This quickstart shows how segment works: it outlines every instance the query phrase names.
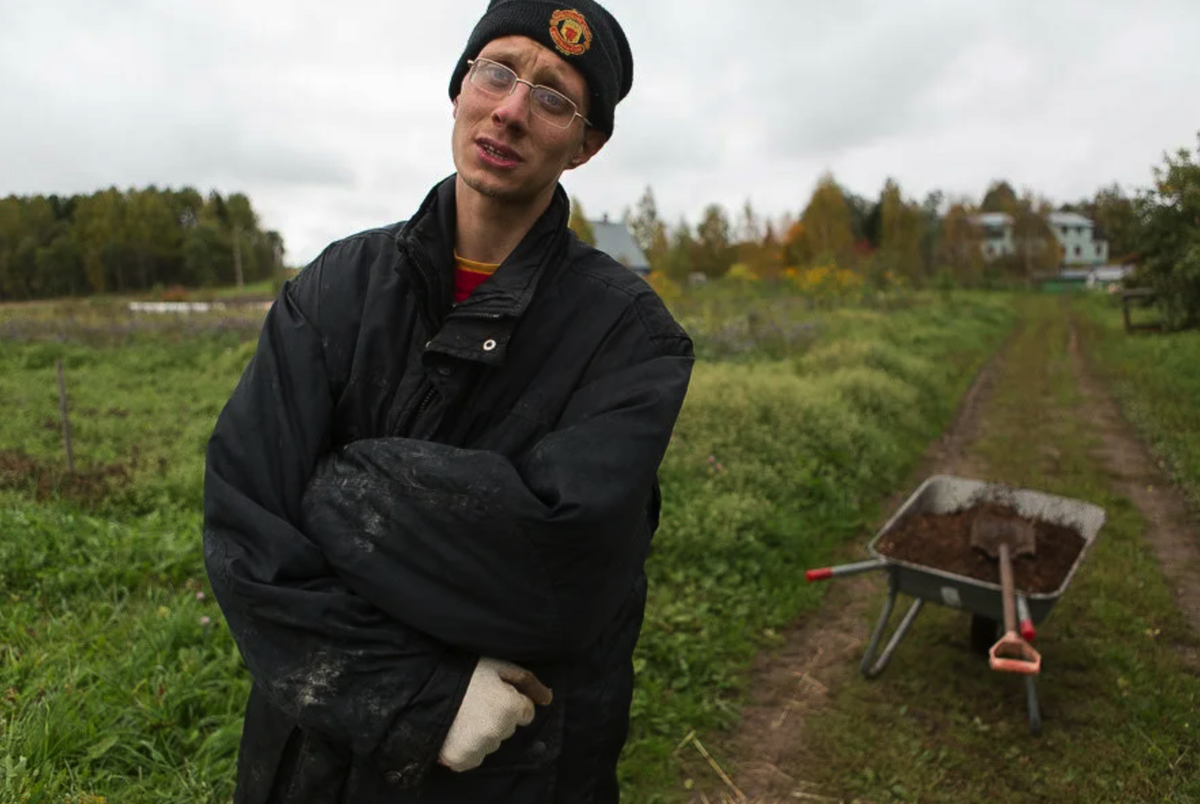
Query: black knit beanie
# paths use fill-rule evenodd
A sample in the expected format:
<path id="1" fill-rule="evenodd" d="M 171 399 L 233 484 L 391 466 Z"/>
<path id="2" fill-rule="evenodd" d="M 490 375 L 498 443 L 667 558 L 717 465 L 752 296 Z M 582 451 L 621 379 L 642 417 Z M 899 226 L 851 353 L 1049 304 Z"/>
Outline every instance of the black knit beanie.
<path id="1" fill-rule="evenodd" d="M 457 98 L 469 68 L 467 62 L 477 56 L 486 44 L 498 38 L 513 35 L 525 36 L 549 48 L 579 71 L 586 79 L 590 97 L 587 117 L 594 127 L 611 137 L 614 125 L 614 108 L 628 93 L 632 84 L 633 70 L 632 55 L 624 32 L 609 12 L 590 0 L 492 0 L 487 11 L 474 28 L 452 75 L 450 86 L 450 98 Z"/>

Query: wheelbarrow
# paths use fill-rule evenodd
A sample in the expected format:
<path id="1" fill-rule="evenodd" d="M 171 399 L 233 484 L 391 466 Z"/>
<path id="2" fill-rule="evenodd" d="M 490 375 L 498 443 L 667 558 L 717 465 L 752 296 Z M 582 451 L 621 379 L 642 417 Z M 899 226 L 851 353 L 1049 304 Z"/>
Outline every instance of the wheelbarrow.
<path id="1" fill-rule="evenodd" d="M 1091 503 L 1005 485 L 945 475 L 927 477 L 868 544 L 869 560 L 806 572 L 806 579 L 812 582 L 878 570 L 887 573 L 888 596 L 868 642 L 860 669 L 865 678 L 874 679 L 885 669 L 894 652 L 911 627 L 927 601 L 971 613 L 971 643 L 974 650 L 984 649 L 996 638 L 999 622 L 1003 617 L 1001 586 L 931 567 L 891 558 L 878 552 L 877 544 L 909 516 L 925 513 L 951 514 L 988 502 L 1010 506 L 1028 520 L 1065 526 L 1076 531 L 1085 540 L 1082 549 L 1058 589 L 1048 593 L 1017 595 L 1017 607 L 1022 637 L 1032 642 L 1036 635 L 1036 625 L 1043 621 L 1069 585 L 1092 546 L 1107 517 L 1103 509 Z M 1042 723 L 1035 675 L 1027 673 L 1024 677 L 1031 733 L 1040 735 Z M 914 599 L 880 652 L 880 646 L 900 593 Z"/>

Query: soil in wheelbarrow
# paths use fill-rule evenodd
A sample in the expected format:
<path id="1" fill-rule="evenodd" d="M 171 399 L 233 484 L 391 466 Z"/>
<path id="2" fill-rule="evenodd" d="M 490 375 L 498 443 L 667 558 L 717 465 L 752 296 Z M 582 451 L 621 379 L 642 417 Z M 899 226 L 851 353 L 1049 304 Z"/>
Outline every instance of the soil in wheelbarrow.
<path id="1" fill-rule="evenodd" d="M 1012 508 L 995 504 L 981 504 L 953 514 L 914 514 L 901 521 L 879 541 L 875 548 L 883 555 L 915 564 L 958 574 L 986 582 L 999 583 L 998 562 L 970 545 L 971 523 L 979 513 L 986 511 L 990 516 L 1018 520 L 1021 516 Z M 1013 560 L 1014 584 L 1016 588 L 1030 594 L 1052 593 L 1060 588 L 1085 545 L 1085 539 L 1073 528 L 1035 520 L 1036 556 L 1020 556 Z"/>

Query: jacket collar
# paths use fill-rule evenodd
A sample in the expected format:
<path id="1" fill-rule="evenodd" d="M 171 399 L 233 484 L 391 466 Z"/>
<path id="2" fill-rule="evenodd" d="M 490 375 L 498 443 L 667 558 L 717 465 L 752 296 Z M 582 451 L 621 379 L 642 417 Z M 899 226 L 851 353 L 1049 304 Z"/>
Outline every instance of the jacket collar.
<path id="1" fill-rule="evenodd" d="M 454 307 L 451 303 L 455 269 L 453 257 L 456 221 L 456 175 L 451 175 L 432 189 L 413 218 L 404 226 L 397 238 L 398 248 L 411 262 L 419 278 L 418 286 L 424 295 L 422 309 L 431 331 L 439 333 L 430 344 L 430 349 L 495 364 L 503 361 L 504 347 L 515 323 L 528 307 L 542 277 L 562 264 L 569 241 L 569 200 L 561 184 L 557 186 L 550 205 L 492 277 L 476 289 L 467 300 Z M 454 323 L 467 321 L 491 321 L 497 347 L 481 355 L 472 347 L 467 354 L 458 347 L 458 328 Z M 477 340 L 478 327 L 474 326 L 471 341 Z"/>

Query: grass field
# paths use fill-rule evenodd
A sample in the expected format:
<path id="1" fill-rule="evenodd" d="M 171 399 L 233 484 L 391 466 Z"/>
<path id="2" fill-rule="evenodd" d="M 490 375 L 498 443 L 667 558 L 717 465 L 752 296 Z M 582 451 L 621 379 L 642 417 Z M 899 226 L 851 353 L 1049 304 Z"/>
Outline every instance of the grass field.
<path id="1" fill-rule="evenodd" d="M 7 615 L 0 624 L 0 801 L 61 802 L 228 801 L 248 679 L 203 577 L 199 543 L 203 447 L 215 418 L 253 349 L 251 330 L 216 318 L 193 318 L 186 327 L 154 328 L 131 322 L 117 329 L 99 313 L 56 329 L 55 313 L 41 309 L 37 325 L 7 310 L 0 319 L 9 329 L 0 357 L 0 533 L 0 583 Z M 881 499 L 902 481 L 927 444 L 945 425 L 976 369 L 1003 342 L 1013 322 L 1009 297 L 974 295 L 912 297 L 890 309 L 846 309 L 815 313 L 791 302 L 747 302 L 711 295 L 676 301 L 676 311 L 695 336 L 701 359 L 663 471 L 665 517 L 650 560 L 651 599 L 635 662 L 638 677 L 632 734 L 621 769 L 626 799 L 635 802 L 678 801 L 676 744 L 690 731 L 714 729 L 735 720 L 748 663 L 796 614 L 816 607 L 820 596 L 798 582 L 804 568 L 821 563 L 876 515 Z M 56 359 L 62 359 L 69 387 L 77 476 L 65 474 L 57 414 Z"/>
<path id="2" fill-rule="evenodd" d="M 1124 330 L 1118 302 L 1109 298 L 1097 297 L 1079 300 L 1077 319 L 1086 339 L 1095 345 L 1090 351 L 1096 366 L 1119 403 L 1125 417 L 1135 426 L 1181 485 L 1186 488 L 1193 502 L 1200 506 L 1200 331 L 1165 334 L 1153 332 L 1129 335 Z"/>

